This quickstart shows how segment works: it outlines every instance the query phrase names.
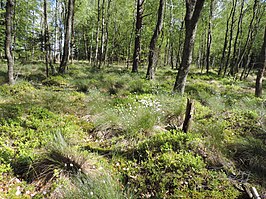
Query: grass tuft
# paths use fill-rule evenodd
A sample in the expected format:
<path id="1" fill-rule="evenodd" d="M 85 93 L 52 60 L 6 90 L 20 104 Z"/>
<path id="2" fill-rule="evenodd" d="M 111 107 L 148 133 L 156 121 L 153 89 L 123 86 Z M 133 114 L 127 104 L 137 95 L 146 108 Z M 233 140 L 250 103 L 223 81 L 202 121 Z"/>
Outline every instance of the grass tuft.
<path id="1" fill-rule="evenodd" d="M 47 147 L 47 151 L 43 154 L 41 154 L 40 159 L 36 160 L 32 165 L 31 174 L 35 180 L 41 181 L 45 184 L 48 182 L 52 181 L 55 176 L 55 171 L 59 171 L 59 173 L 67 177 L 70 177 L 79 173 L 86 173 L 89 165 L 87 164 L 85 156 L 83 155 L 68 144 L 63 137 L 61 133 L 56 133 L 54 136 L 54 141 L 50 143 Z"/>

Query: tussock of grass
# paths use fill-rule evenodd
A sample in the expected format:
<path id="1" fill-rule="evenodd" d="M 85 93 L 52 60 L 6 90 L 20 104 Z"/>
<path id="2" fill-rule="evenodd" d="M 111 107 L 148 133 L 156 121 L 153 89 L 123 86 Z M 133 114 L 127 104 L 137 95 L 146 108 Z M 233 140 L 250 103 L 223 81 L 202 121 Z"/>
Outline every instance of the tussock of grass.
<path id="1" fill-rule="evenodd" d="M 86 164 L 86 158 L 81 154 L 80 154 L 66 143 L 61 133 L 56 133 L 54 139 L 54 141 L 47 146 L 46 152 L 40 156 L 40 159 L 35 162 L 32 166 L 32 173 L 34 179 L 42 180 L 45 184 L 53 179 L 55 170 L 59 171 L 59 173 L 64 175 L 68 177 L 76 175 L 80 172 L 85 174 L 86 167 L 84 168 Z"/>
<path id="2" fill-rule="evenodd" d="M 130 198 L 125 196 L 124 196 L 121 190 L 121 187 L 119 187 L 119 182 L 115 181 L 114 177 L 102 170 L 100 174 L 98 170 L 98 173 L 91 176 L 80 174 L 76 175 L 72 180 L 74 185 L 70 186 L 70 189 L 64 190 L 65 192 L 63 198 L 68 199 L 85 199 L 89 198 L 94 199 L 115 199 Z"/>
<path id="3" fill-rule="evenodd" d="M 251 170 L 253 174 L 259 176 L 260 179 L 265 182 L 266 178 L 266 150 L 265 143 L 263 143 L 263 141 L 256 139 L 252 137 L 247 137 L 247 138 L 239 140 L 236 142 L 229 145 L 230 149 L 232 150 L 234 159 L 243 170 L 249 171 Z"/>
<path id="4" fill-rule="evenodd" d="M 40 155 L 40 158 L 33 163 L 30 173 L 31 177 L 34 181 L 38 181 L 38 184 L 45 184 L 49 183 L 50 188 L 58 179 L 65 182 L 62 187 L 56 190 L 55 195 L 58 195 L 58 198 L 114 198 L 122 198 L 122 192 L 118 182 L 117 183 L 111 173 L 106 172 L 103 167 L 98 167 L 99 165 L 94 157 L 91 155 L 83 153 L 67 143 L 61 133 L 56 133 L 54 139 L 47 148 L 47 151 Z"/>

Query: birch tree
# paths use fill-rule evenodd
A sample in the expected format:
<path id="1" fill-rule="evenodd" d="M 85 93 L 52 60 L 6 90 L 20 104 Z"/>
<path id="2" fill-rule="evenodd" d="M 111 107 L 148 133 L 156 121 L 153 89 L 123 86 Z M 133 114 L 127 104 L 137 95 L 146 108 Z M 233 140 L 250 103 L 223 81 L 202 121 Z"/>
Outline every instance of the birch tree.
<path id="1" fill-rule="evenodd" d="M 262 89 L 263 91 L 262 87 L 263 77 L 265 72 L 266 66 L 266 27 L 265 25 L 264 39 L 261 50 L 260 55 L 259 66 L 256 80 L 255 95 L 257 97 L 261 97 L 262 95 Z"/>
<path id="2" fill-rule="evenodd" d="M 8 71 L 8 81 L 11 85 L 15 83 L 14 76 L 14 61 L 12 51 L 12 25 L 14 8 L 14 4 L 13 0 L 7 0 L 6 3 L 6 14 L 5 18 L 6 24 L 6 32 L 5 47 L 5 51 L 7 59 Z"/>
<path id="3" fill-rule="evenodd" d="M 155 60 L 154 60 L 156 55 L 155 54 L 156 43 L 158 39 L 160 33 L 162 29 L 163 21 L 164 6 L 165 4 L 164 0 L 160 0 L 159 4 L 158 15 L 156 27 L 155 27 L 153 35 L 150 42 L 149 49 L 148 66 L 146 77 L 146 79 L 154 79 L 155 66 L 154 65 Z"/>
<path id="4" fill-rule="evenodd" d="M 143 5 L 145 0 L 137 0 L 137 8 L 136 19 L 135 36 L 135 43 L 133 59 L 133 63 L 132 72 L 138 72 L 138 67 L 140 59 L 140 49 L 141 31 L 142 26 L 143 12 Z"/>
<path id="5" fill-rule="evenodd" d="M 188 75 L 192 59 L 192 51 L 194 46 L 196 30 L 198 20 L 200 16 L 201 11 L 203 7 L 204 3 L 205 0 L 186 0 L 186 6 L 185 27 L 185 39 L 182 57 L 181 65 L 180 65 L 174 86 L 174 92 L 179 92 L 182 96 L 184 92 L 187 76 Z"/>
<path id="6" fill-rule="evenodd" d="M 64 74 L 66 71 L 66 67 L 68 62 L 69 56 L 70 43 L 72 31 L 72 24 L 73 20 L 72 20 L 74 12 L 74 1 L 76 0 L 69 0 L 68 3 L 68 7 L 67 18 L 65 32 L 64 45 L 63 52 L 63 56 L 60 64 L 59 73 Z"/>

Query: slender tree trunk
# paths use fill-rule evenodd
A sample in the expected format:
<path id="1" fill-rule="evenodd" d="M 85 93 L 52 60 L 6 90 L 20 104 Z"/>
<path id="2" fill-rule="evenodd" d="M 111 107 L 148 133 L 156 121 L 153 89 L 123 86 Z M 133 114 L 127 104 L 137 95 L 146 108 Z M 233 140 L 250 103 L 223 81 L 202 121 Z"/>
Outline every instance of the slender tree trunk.
<path id="1" fill-rule="evenodd" d="M 166 41 L 164 53 L 164 59 L 163 63 L 165 64 L 163 64 L 164 66 L 168 65 L 169 57 L 169 46 L 168 48 L 169 44 L 169 38 L 167 38 Z"/>
<path id="2" fill-rule="evenodd" d="M 160 38 L 161 41 L 157 43 L 159 43 L 158 48 L 157 55 L 157 59 L 154 60 L 156 61 L 154 65 L 155 65 L 154 69 L 156 72 L 156 66 L 157 66 L 159 61 L 161 60 L 161 62 L 162 62 L 161 57 L 161 49 L 163 48 L 161 48 L 163 44 L 164 40 L 164 35 L 163 30 L 161 34 L 161 40 Z M 164 63 L 160 63 L 160 65 L 164 65 L 162 64 Z"/>
<path id="3" fill-rule="evenodd" d="M 207 75 L 209 73 L 210 63 L 210 55 L 211 51 L 212 39 L 212 24 L 213 12 L 213 8 L 214 0 L 211 0 L 210 5 L 209 18 L 208 29 L 207 40 L 207 44 L 206 61 L 206 71 Z"/>
<path id="4" fill-rule="evenodd" d="M 56 74 L 55 73 L 55 69 L 53 65 L 52 64 L 51 48 L 50 41 L 49 30 L 47 18 L 47 2 L 48 1 L 44 0 L 44 31 L 44 39 L 45 51 L 46 71 L 46 75 L 48 78 L 49 74 L 49 67 L 51 67 L 52 75 Z"/>
<path id="5" fill-rule="evenodd" d="M 105 11 L 104 13 L 105 9 L 105 0 L 102 0 L 102 5 L 101 12 L 102 10 L 101 23 L 101 43 L 100 50 L 99 63 L 98 68 L 101 68 L 102 63 L 103 59 L 105 39 Z"/>
<path id="6" fill-rule="evenodd" d="M 265 25 L 264 40 L 260 54 L 259 66 L 256 80 L 255 95 L 257 97 L 262 97 L 262 89 L 263 91 L 262 86 L 263 78 L 266 68 L 266 27 Z"/>
<path id="7" fill-rule="evenodd" d="M 130 37 L 130 39 L 128 44 L 127 55 L 127 70 L 129 67 L 131 53 L 132 37 L 133 38 L 135 23 L 136 19 L 134 16 L 133 23 L 131 32 Z M 135 9 L 134 12 L 135 14 Z"/>
<path id="8" fill-rule="evenodd" d="M 180 55 L 183 53 L 181 53 L 183 49 L 182 47 L 183 45 L 182 46 L 183 40 L 183 34 L 184 30 L 183 32 L 184 26 L 184 19 L 181 23 L 181 26 L 179 32 L 178 46 L 177 57 L 176 65 L 176 69 L 178 69 L 178 65 L 180 65 L 182 60 L 182 56 Z"/>
<path id="9" fill-rule="evenodd" d="M 83 35 L 83 39 L 84 51 L 84 57 L 85 55 L 84 59 L 86 60 L 89 60 L 88 53 L 88 44 L 87 37 L 85 29 L 85 26 L 83 26 L 82 35 Z"/>
<path id="10" fill-rule="evenodd" d="M 235 14 L 236 10 L 237 0 L 236 0 L 234 1 L 233 2 L 233 11 L 231 21 L 230 31 L 229 40 L 228 52 L 227 54 L 225 66 L 224 71 L 223 77 L 224 75 L 225 77 L 229 64 L 231 52 L 231 49 L 233 37 L 234 24 L 235 20 Z"/>
<path id="11" fill-rule="evenodd" d="M 186 10 L 185 23 L 186 33 L 184 47 L 182 56 L 182 60 L 176 79 L 174 86 L 174 92 L 179 92 L 182 96 L 184 92 L 187 76 L 189 71 L 192 59 L 192 52 L 194 45 L 196 30 L 198 20 L 200 16 L 201 11 L 203 7 L 204 3 L 205 0 L 186 0 Z"/>
<path id="12" fill-rule="evenodd" d="M 245 0 L 242 0 L 240 11 L 240 14 L 237 26 L 237 30 L 235 38 L 233 50 L 232 63 L 230 69 L 230 73 L 232 76 L 236 76 L 234 75 L 238 72 L 237 63 L 237 47 L 239 35 L 241 31 L 242 24 L 244 12 L 243 13 L 244 4 Z"/>
<path id="13" fill-rule="evenodd" d="M 219 77 L 222 73 L 224 66 L 224 60 L 226 55 L 226 51 L 228 42 L 228 37 L 229 27 L 229 23 L 233 13 L 234 6 L 232 6 L 229 16 L 227 19 L 226 30 L 225 34 L 224 43 L 223 47 L 222 56 L 219 69 L 218 73 Z"/>
<path id="14" fill-rule="evenodd" d="M 69 0 L 68 3 L 68 7 L 67 18 L 64 42 L 63 55 L 62 59 L 60 64 L 59 73 L 64 74 L 66 72 L 66 68 L 68 61 L 70 48 L 70 44 L 72 29 L 72 21 L 74 10 L 74 0 Z"/>
<path id="15" fill-rule="evenodd" d="M 173 0 L 170 0 L 170 22 L 169 26 L 170 40 L 170 51 L 171 49 L 170 56 L 171 56 L 170 59 L 171 68 L 174 69 L 174 51 L 173 32 L 174 20 L 173 13 L 173 9 L 174 5 L 173 4 Z"/>
<path id="16" fill-rule="evenodd" d="M 61 26 L 59 29 L 59 35 L 60 33 L 59 38 L 59 61 L 61 62 L 63 55 L 62 57 L 62 53 L 63 49 L 62 51 L 63 47 L 63 29 Z"/>
<path id="17" fill-rule="evenodd" d="M 92 28 L 91 38 L 90 45 L 90 51 L 89 55 L 90 53 L 89 57 L 89 61 L 90 65 L 92 64 L 93 52 L 93 45 L 94 33 L 93 35 L 94 31 L 92 30 L 95 28 Z"/>
<path id="18" fill-rule="evenodd" d="M 206 55 L 207 49 L 206 51 L 207 46 L 207 42 L 208 42 L 206 38 L 207 38 L 208 34 L 208 30 L 206 21 L 203 20 L 203 24 L 205 22 L 204 26 L 205 26 L 202 36 L 202 56 L 200 60 L 200 65 L 202 69 L 201 71 L 203 71 L 203 67 L 206 66 Z"/>
<path id="19" fill-rule="evenodd" d="M 154 79 L 154 60 L 156 55 L 155 54 L 155 50 L 157 41 L 160 33 L 162 29 L 163 21 L 164 6 L 165 4 L 164 0 L 160 0 L 159 5 L 158 14 L 157 23 L 151 40 L 150 43 L 149 49 L 148 66 L 146 77 L 146 79 Z"/>
<path id="20" fill-rule="evenodd" d="M 33 23 L 32 21 L 33 25 L 33 31 L 32 32 L 34 38 L 35 36 L 35 23 L 36 25 L 35 20 L 35 12 L 34 10 L 32 14 L 33 16 Z M 34 60 L 35 56 L 35 47 L 36 46 L 32 45 L 31 50 L 31 60 Z"/>
<path id="21" fill-rule="evenodd" d="M 137 0 L 137 7 L 136 20 L 135 37 L 135 45 L 133 59 L 133 63 L 132 72 L 136 73 L 137 71 L 138 73 L 138 69 L 140 58 L 140 49 L 141 31 L 142 26 L 143 12 L 143 5 L 145 0 Z"/>
<path id="22" fill-rule="evenodd" d="M 103 57 L 104 65 L 105 65 L 108 58 L 109 39 L 109 24 L 110 16 L 111 15 L 110 12 L 111 1 L 113 0 L 108 0 L 107 9 L 107 16 L 105 30 L 105 35 L 106 33 L 105 40 L 105 48 L 103 53 Z"/>
<path id="23" fill-rule="evenodd" d="M 261 17 L 262 17 L 264 12 L 261 12 L 260 14 L 260 4 L 259 2 L 255 3 L 257 2 L 254 3 L 253 11 L 254 17 L 252 25 L 249 27 L 250 35 L 249 39 L 245 52 L 246 53 L 245 56 L 247 59 L 247 60 L 243 68 L 243 70 L 241 74 L 240 80 L 241 80 L 248 77 L 248 75 L 253 65 L 253 64 L 250 64 L 252 59 L 252 50 L 251 50 L 253 46 L 257 33 L 258 28 L 260 23 Z M 249 66 L 251 65 L 251 67 Z"/>
<path id="24" fill-rule="evenodd" d="M 200 37 L 201 41 L 200 39 L 199 45 L 198 58 L 197 62 L 198 66 L 198 68 L 201 68 L 201 73 L 202 73 L 204 66 L 205 55 L 206 37 L 206 29 L 205 24 L 206 26 L 205 22 L 206 22 L 202 17 L 201 22 L 202 20 L 203 31 Z"/>
<path id="25" fill-rule="evenodd" d="M 54 39 L 55 37 L 54 46 L 54 52 L 53 63 L 55 64 L 57 60 L 57 56 L 58 48 L 57 50 L 58 46 L 57 47 L 58 43 L 58 36 L 57 32 L 58 28 L 58 0 L 56 0 L 55 9 L 55 21 L 54 36 L 55 34 Z"/>
<path id="26" fill-rule="evenodd" d="M 98 54 L 99 48 L 98 50 L 99 46 L 98 48 L 99 44 L 99 40 L 100 24 L 100 0 L 98 0 L 97 9 L 97 24 L 96 39 L 96 45 L 95 54 L 94 65 L 97 66 L 98 64 L 98 58 L 99 60 Z"/>
<path id="27" fill-rule="evenodd" d="M 15 0 L 13 0 L 14 5 L 13 7 L 12 26 L 12 30 L 13 40 L 12 47 L 11 47 L 13 52 L 15 51 L 17 42 L 16 43 L 17 39 L 17 35 L 16 35 L 18 23 L 16 17 L 17 1 Z M 15 60 L 15 54 L 13 53 L 12 52 L 13 60 Z"/>
<path id="28" fill-rule="evenodd" d="M 114 30 L 114 35 L 112 41 L 112 46 L 114 47 L 116 43 L 116 39 L 117 35 L 116 34 L 118 30 L 117 25 L 117 23 L 115 19 L 114 21 L 114 28 L 113 26 Z M 112 48 L 111 53 L 110 57 L 111 55 L 111 64 L 113 64 L 114 60 L 114 55 L 115 57 L 114 52 L 114 48 Z"/>
<path id="29" fill-rule="evenodd" d="M 44 42 L 45 52 L 46 56 L 45 54 L 46 71 L 46 77 L 50 76 L 49 75 L 49 56 L 48 41 L 47 42 L 48 38 L 47 39 L 48 35 L 48 30 L 47 15 L 47 1 L 45 0 L 43 1 L 44 5 L 43 3 L 44 9 Z"/>
<path id="30" fill-rule="evenodd" d="M 256 0 L 254 1 L 253 10 L 253 14 L 250 22 L 247 36 L 245 44 L 243 48 L 243 50 L 240 56 L 238 61 L 237 62 L 237 68 L 240 68 L 241 63 L 242 63 L 246 53 L 250 44 L 251 39 L 254 29 L 254 21 L 256 17 L 258 10 L 257 8 L 258 4 L 258 0 Z"/>
<path id="31" fill-rule="evenodd" d="M 72 15 L 71 30 L 71 37 L 70 46 L 70 50 L 71 64 L 73 64 L 74 57 L 75 55 L 75 48 L 74 50 L 75 46 L 75 41 L 74 32 L 75 34 L 74 29 L 74 14 L 75 14 L 73 10 Z M 73 7 L 75 4 L 75 0 L 73 0 Z"/>
<path id="32" fill-rule="evenodd" d="M 60 63 L 61 63 L 63 55 L 63 42 L 65 25 L 64 21 L 66 21 L 66 3 L 65 1 L 61 1 L 60 6 L 62 10 L 61 11 L 61 16 L 59 22 L 59 36 L 60 34 L 59 39 L 59 59 Z"/>
<path id="33" fill-rule="evenodd" d="M 14 65 L 14 61 L 12 51 L 12 24 L 14 9 L 14 2 L 11 0 L 7 0 L 6 3 L 6 14 L 5 18 L 6 22 L 6 30 L 5 47 L 5 51 L 7 59 L 8 71 L 8 80 L 9 84 L 13 85 L 15 83 L 14 76 L 14 70 L 13 72 Z"/>

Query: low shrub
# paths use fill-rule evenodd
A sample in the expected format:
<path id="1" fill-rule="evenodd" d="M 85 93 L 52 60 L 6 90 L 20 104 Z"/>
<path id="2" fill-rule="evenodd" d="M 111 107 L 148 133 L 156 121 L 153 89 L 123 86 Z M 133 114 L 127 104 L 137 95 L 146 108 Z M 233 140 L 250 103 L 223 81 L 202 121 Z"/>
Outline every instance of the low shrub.
<path id="1" fill-rule="evenodd" d="M 124 183 L 133 190 L 137 198 L 175 198 L 179 197 L 192 198 L 204 198 L 208 197 L 215 198 L 237 198 L 239 194 L 237 190 L 233 188 L 231 183 L 223 172 L 216 172 L 208 170 L 203 158 L 196 153 L 194 149 L 198 146 L 199 140 L 196 135 L 179 132 L 166 132 L 164 133 L 160 133 L 138 144 L 131 157 L 133 157 L 130 161 L 121 159 L 119 165 L 117 162 L 116 164 L 123 175 Z"/>
<path id="2" fill-rule="evenodd" d="M 44 83 L 42 84 L 49 86 L 66 86 L 70 83 L 66 80 L 66 78 L 62 76 L 51 76 L 41 82 Z"/>

